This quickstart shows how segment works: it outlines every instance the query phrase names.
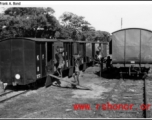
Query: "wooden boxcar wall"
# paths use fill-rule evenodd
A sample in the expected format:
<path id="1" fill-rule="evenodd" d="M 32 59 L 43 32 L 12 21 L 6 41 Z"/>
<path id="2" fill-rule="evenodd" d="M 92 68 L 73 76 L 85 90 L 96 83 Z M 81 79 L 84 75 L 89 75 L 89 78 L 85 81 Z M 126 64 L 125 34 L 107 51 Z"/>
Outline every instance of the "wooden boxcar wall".
<path id="1" fill-rule="evenodd" d="M 35 42 L 30 40 L 24 40 L 24 57 L 23 55 L 24 59 L 23 57 L 24 61 L 24 71 L 25 77 L 24 84 L 33 83 L 31 82 L 36 81 L 36 65 L 35 56 L 36 58 L 35 51 Z"/>
<path id="2" fill-rule="evenodd" d="M 35 43 L 36 42 L 23 39 L 7 39 L 9 40 L 1 41 L 0 44 L 0 58 L 1 80 L 5 83 L 11 84 L 16 81 L 18 84 L 23 85 L 30 83 L 36 80 L 35 62 Z M 18 81 L 15 77 L 16 74 L 19 74 L 21 77 Z"/>
<path id="3" fill-rule="evenodd" d="M 0 44 L 0 64 L 1 78 L 0 78 L 2 82 L 11 83 L 12 83 L 11 76 L 11 56 L 12 58 L 11 53 L 11 40 L 7 40 L 5 41 L 1 41 Z"/>
<path id="4" fill-rule="evenodd" d="M 108 51 L 108 46 L 105 42 L 103 45 L 103 57 L 107 57 L 108 54 L 109 56 Z"/>
<path id="5" fill-rule="evenodd" d="M 95 43 L 92 43 L 92 61 L 95 57 Z"/>
<path id="6" fill-rule="evenodd" d="M 71 43 L 67 42 L 64 42 L 63 44 L 64 48 L 64 52 L 65 64 L 65 69 L 67 69 L 68 68 L 70 64 L 69 55 L 69 44 Z"/>
<path id="7" fill-rule="evenodd" d="M 78 54 L 78 44 L 75 42 L 73 42 L 73 54 Z"/>
<path id="8" fill-rule="evenodd" d="M 45 46 L 45 42 L 36 42 L 36 50 L 35 48 L 36 52 L 36 73 L 37 79 L 40 78 L 47 76 L 46 75 L 46 57 Z"/>
<path id="9" fill-rule="evenodd" d="M 11 78 L 14 82 L 15 78 L 15 75 L 18 74 L 22 75 L 20 76 L 22 77 L 18 80 L 17 81 L 16 79 L 17 83 L 21 84 L 23 83 L 24 85 L 25 76 L 24 69 L 25 71 L 25 67 L 24 63 L 25 65 L 24 54 L 24 40 L 20 39 L 11 39 Z"/>
<path id="10" fill-rule="evenodd" d="M 68 68 L 74 65 L 73 56 L 73 47 L 72 49 L 73 45 L 73 42 L 64 42 L 65 53 L 66 67 L 67 68 Z"/>
<path id="11" fill-rule="evenodd" d="M 52 42 L 47 42 L 45 43 L 46 49 L 46 64 L 48 67 L 49 65 L 48 70 L 47 72 L 54 73 L 55 69 L 54 71 L 54 58 L 55 60 L 54 55 L 54 51 L 55 53 L 54 47 L 54 43 Z"/>
<path id="12" fill-rule="evenodd" d="M 81 57 L 80 64 L 83 64 L 86 60 L 85 61 L 86 57 L 85 58 L 86 54 L 86 49 L 85 44 L 87 43 L 78 43 L 78 48 L 77 46 L 78 52 L 79 53 Z"/>
<path id="13" fill-rule="evenodd" d="M 74 51 L 73 44 L 75 43 L 71 42 L 69 47 L 70 47 L 69 51 L 70 49 L 70 67 L 74 66 L 74 58 L 73 60 Z"/>
<path id="14" fill-rule="evenodd" d="M 90 62 L 92 58 L 92 43 L 86 43 L 86 54 L 87 60 L 85 61 Z"/>

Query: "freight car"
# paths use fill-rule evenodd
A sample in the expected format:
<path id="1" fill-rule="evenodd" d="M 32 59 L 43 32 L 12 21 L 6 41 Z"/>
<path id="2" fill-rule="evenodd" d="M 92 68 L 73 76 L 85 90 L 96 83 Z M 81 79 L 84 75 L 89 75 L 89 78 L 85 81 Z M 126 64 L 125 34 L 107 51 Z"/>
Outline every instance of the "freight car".
<path id="1" fill-rule="evenodd" d="M 120 74 L 126 74 L 132 76 L 141 76 L 146 73 L 148 73 L 149 70 L 152 64 L 152 31 L 146 29 L 136 28 L 130 28 L 126 29 L 123 29 L 116 31 L 112 33 L 112 40 L 109 45 L 110 50 L 109 51 L 111 55 L 112 53 L 112 65 L 116 68 L 118 68 Z"/>
<path id="2" fill-rule="evenodd" d="M 66 64 L 64 66 L 63 72 L 66 71 L 67 75 L 68 76 L 72 76 L 72 75 L 74 71 L 74 63 L 73 54 L 78 53 L 81 55 L 80 70 L 85 70 L 92 63 L 94 63 L 95 51 L 96 47 L 102 44 L 105 46 L 108 44 L 104 43 L 88 42 L 82 41 L 64 40 L 49 39 L 33 38 L 8 38 L 10 39 L 5 39 L 0 41 L 0 80 L 4 83 L 6 83 L 10 85 L 26 85 L 33 86 L 39 78 L 40 79 L 46 77 L 48 72 L 52 74 L 55 74 L 56 72 L 54 68 L 54 63 L 56 51 L 56 47 L 61 45 L 64 49 L 64 60 Z M 106 50 L 103 49 L 104 56 L 106 56 Z"/>

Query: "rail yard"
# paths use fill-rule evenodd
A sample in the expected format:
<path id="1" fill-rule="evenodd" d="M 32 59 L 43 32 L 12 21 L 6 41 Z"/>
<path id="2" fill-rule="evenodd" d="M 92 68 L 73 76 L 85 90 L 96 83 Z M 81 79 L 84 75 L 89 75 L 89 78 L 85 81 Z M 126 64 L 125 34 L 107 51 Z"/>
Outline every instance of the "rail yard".
<path id="1" fill-rule="evenodd" d="M 122 29 L 122 24 L 123 19 L 121 17 L 121 28 L 115 31 L 110 33 L 106 31 L 97 30 L 87 21 L 81 16 L 68 12 L 63 13 L 57 21 L 56 17 L 52 14 L 55 12 L 51 7 L 44 8 L 34 7 L 17 8 L 13 7 L 4 10 L 0 15 L 0 118 L 152 118 L 152 51 L 152 30 L 146 28 L 130 27 Z"/>
<path id="2" fill-rule="evenodd" d="M 16 97 L 6 101 L 0 104 L 0 117 L 3 118 L 89 118 L 145 118 L 145 113 L 147 118 L 151 118 L 151 111 L 150 106 L 146 113 L 141 109 L 141 106 L 144 102 L 144 81 L 140 79 L 133 80 L 129 79 L 114 79 L 110 78 L 100 77 L 96 74 L 99 70 L 99 67 L 95 66 L 97 67 L 92 67 L 88 68 L 85 72 L 80 74 L 80 83 L 83 85 L 88 86 L 92 88 L 92 90 L 72 89 L 70 85 L 65 82 L 62 82 L 60 87 L 53 85 L 47 88 L 41 86 L 39 89 L 35 90 L 28 91 L 28 92 Z M 147 83 L 147 105 L 152 103 L 151 102 L 152 97 L 150 93 L 152 92 L 151 87 L 152 84 L 150 80 L 147 80 L 146 85 Z M 116 109 L 116 105 L 122 105 L 125 104 L 133 104 L 132 109 L 127 109 L 127 107 L 123 109 Z M 88 104 L 91 108 L 74 108 L 74 104 L 81 105 Z M 106 104 L 113 105 L 112 109 L 110 106 L 105 109 L 101 106 L 97 107 L 100 103 L 100 105 Z M 68 80 L 73 79 L 72 77 Z"/>

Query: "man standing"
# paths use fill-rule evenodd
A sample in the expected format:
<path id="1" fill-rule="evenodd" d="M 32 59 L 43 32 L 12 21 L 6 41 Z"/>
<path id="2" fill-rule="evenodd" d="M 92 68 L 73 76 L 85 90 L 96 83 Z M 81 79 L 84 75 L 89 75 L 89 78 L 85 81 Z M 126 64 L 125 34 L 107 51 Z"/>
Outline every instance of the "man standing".
<path id="1" fill-rule="evenodd" d="M 99 72 L 101 78 L 101 74 L 103 70 L 104 57 L 102 55 L 102 50 L 101 46 L 98 46 L 98 51 L 96 51 L 97 55 L 97 60 L 100 66 L 100 71 Z"/>
<path id="2" fill-rule="evenodd" d="M 98 48 L 98 56 L 97 57 L 99 61 L 101 60 L 102 56 L 102 49 L 100 45 Z"/>
<path id="3" fill-rule="evenodd" d="M 108 56 L 106 61 L 106 65 L 107 69 L 111 68 L 112 66 L 112 62 L 111 64 L 112 60 L 110 57 L 111 56 Z"/>
<path id="4" fill-rule="evenodd" d="M 56 65 L 56 70 L 58 73 L 61 78 L 62 76 L 62 72 L 65 62 L 64 61 L 64 57 L 63 59 L 64 55 L 64 48 L 62 47 L 57 46 L 57 50 L 56 48 L 57 53 L 55 54 L 56 62 L 55 67 Z"/>
<path id="5" fill-rule="evenodd" d="M 80 59 L 80 55 L 79 54 L 75 54 L 74 57 L 75 71 L 74 75 L 73 73 L 74 81 L 72 81 L 75 85 L 72 84 L 72 87 L 75 88 L 76 88 L 76 85 L 79 85 L 79 78 L 80 72 L 79 67 Z"/>

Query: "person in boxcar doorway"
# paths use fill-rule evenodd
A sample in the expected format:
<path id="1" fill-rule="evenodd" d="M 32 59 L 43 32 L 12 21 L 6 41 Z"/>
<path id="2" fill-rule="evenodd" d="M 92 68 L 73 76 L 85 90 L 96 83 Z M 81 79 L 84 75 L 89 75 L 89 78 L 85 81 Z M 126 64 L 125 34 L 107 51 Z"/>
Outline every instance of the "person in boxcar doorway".
<path id="1" fill-rule="evenodd" d="M 60 77 L 62 77 L 62 71 L 65 64 L 64 59 L 64 48 L 62 47 L 57 46 L 55 57 L 56 61 L 55 66 L 56 66 L 56 70 Z"/>
<path id="2" fill-rule="evenodd" d="M 98 61 L 99 51 L 96 51 L 95 57 L 96 61 Z"/>
<path id="3" fill-rule="evenodd" d="M 108 56 L 106 62 L 105 60 L 107 69 L 111 68 L 112 66 L 112 58 L 111 60 L 110 56 Z"/>
<path id="4" fill-rule="evenodd" d="M 76 88 L 76 85 L 79 85 L 79 79 L 80 71 L 79 67 L 80 61 L 80 57 L 81 57 L 79 53 L 78 54 L 74 54 L 73 58 L 74 56 L 74 59 L 75 71 L 73 75 L 74 79 L 74 81 L 71 81 L 75 84 L 72 84 L 72 88 Z"/>
<path id="5" fill-rule="evenodd" d="M 101 46 L 98 46 L 98 56 L 97 57 L 99 61 L 101 60 L 102 56 L 102 51 Z"/>
<path id="6" fill-rule="evenodd" d="M 96 52 L 96 57 L 95 58 L 98 63 L 101 64 L 102 59 L 103 59 L 102 55 L 102 51 L 101 46 L 99 46 Z"/>

